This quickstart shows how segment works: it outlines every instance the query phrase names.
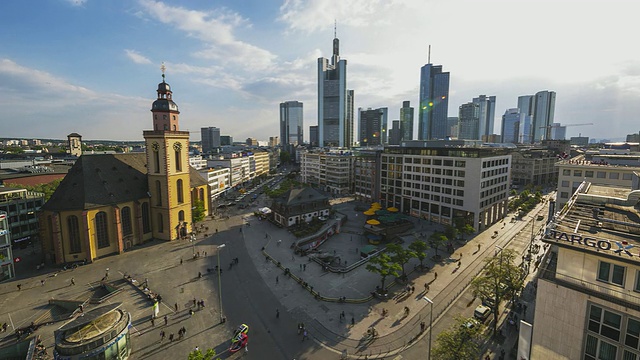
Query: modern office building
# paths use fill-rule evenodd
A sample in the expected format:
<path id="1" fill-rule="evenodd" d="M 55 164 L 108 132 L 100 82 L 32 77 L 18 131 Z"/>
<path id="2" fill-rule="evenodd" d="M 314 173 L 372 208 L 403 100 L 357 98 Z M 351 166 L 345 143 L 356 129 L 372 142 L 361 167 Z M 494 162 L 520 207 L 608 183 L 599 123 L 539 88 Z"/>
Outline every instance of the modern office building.
<path id="1" fill-rule="evenodd" d="M 281 144 L 284 149 L 287 149 L 289 145 L 294 146 L 303 144 L 303 103 L 298 101 L 287 101 L 280 104 L 280 138 Z"/>
<path id="2" fill-rule="evenodd" d="M 479 95 L 479 97 L 472 99 L 472 102 L 479 105 L 479 139 L 483 139 L 483 137 L 488 137 L 494 133 L 494 125 L 495 111 L 496 97 L 494 96 Z"/>
<path id="3" fill-rule="evenodd" d="M 215 168 L 203 169 L 198 172 L 207 181 L 210 190 L 209 199 L 211 203 L 210 209 L 216 209 L 215 203 L 219 197 L 231 188 L 231 175 L 230 168 L 226 167 Z"/>
<path id="4" fill-rule="evenodd" d="M 422 140 L 443 139 L 450 135 L 447 128 L 448 108 L 449 87 L 450 73 L 442 71 L 442 66 L 429 63 L 421 67 L 420 88 L 418 116 L 418 140 Z"/>
<path id="5" fill-rule="evenodd" d="M 550 125 L 549 134 L 549 139 L 554 140 L 565 140 L 566 138 L 566 126 L 563 126 L 559 123 L 554 123 Z"/>
<path id="6" fill-rule="evenodd" d="M 588 146 L 589 142 L 589 137 L 577 136 L 579 137 L 571 137 L 570 139 L 570 143 L 571 145 L 582 146 Z"/>
<path id="7" fill-rule="evenodd" d="M 400 120 L 394 120 L 392 123 L 392 127 L 389 131 L 389 140 L 388 145 L 400 145 L 402 138 L 403 134 L 401 126 Z"/>
<path id="8" fill-rule="evenodd" d="M 354 193 L 357 200 L 367 203 L 378 202 L 380 193 L 380 174 L 382 147 L 375 149 L 354 149 Z"/>
<path id="9" fill-rule="evenodd" d="M 374 109 L 368 108 L 366 111 L 359 107 L 358 111 L 359 133 L 359 138 L 360 146 L 377 146 L 384 145 L 386 140 L 387 108 L 382 108 Z"/>
<path id="10" fill-rule="evenodd" d="M 519 134 L 519 143 L 533 143 L 533 126 L 534 116 L 536 104 L 536 100 L 535 96 L 531 95 L 527 95 L 523 96 L 518 96 L 518 108 L 520 112 L 523 116 L 524 121 L 520 121 Z"/>
<path id="11" fill-rule="evenodd" d="M 9 223 L 9 218 L 6 212 L 0 210 L 0 282 L 6 281 L 15 277 L 15 271 L 13 263 L 14 258 L 12 252 L 12 244 Z"/>
<path id="12" fill-rule="evenodd" d="M 456 115 L 456 117 L 448 117 L 447 120 L 447 124 L 448 132 L 453 138 L 457 138 L 459 133 L 459 119 Z"/>
<path id="13" fill-rule="evenodd" d="M 400 111 L 400 122 L 401 136 L 401 140 L 407 141 L 409 140 L 413 140 L 414 120 L 414 108 L 410 106 L 410 101 L 403 101 L 403 105 Z"/>
<path id="14" fill-rule="evenodd" d="M 228 146 L 233 145 L 233 138 L 230 136 L 226 135 L 222 135 L 221 137 L 220 135 L 220 145 L 223 146 Z"/>
<path id="15" fill-rule="evenodd" d="M 319 139 L 318 128 L 320 128 L 316 125 L 317 126 L 310 126 L 309 129 L 309 136 L 310 138 L 309 143 L 311 147 L 318 147 L 319 145 Z"/>
<path id="16" fill-rule="evenodd" d="M 206 127 L 201 129 L 201 135 L 202 149 L 203 153 L 210 153 L 221 146 L 221 142 L 220 129 L 216 127 Z"/>
<path id="17" fill-rule="evenodd" d="M 531 345 L 531 359 L 546 359 L 625 360 L 640 359 L 640 242 L 640 224 L 637 205 L 640 198 L 637 174 L 632 174 L 634 187 L 626 188 L 596 184 L 584 179 L 559 212 L 555 213 L 547 227 L 543 240 L 550 249 L 541 260 L 536 289 L 536 302 Z"/>
<path id="18" fill-rule="evenodd" d="M 544 140 L 552 139 L 551 134 L 551 130 L 553 126 L 554 115 L 555 109 L 556 93 L 552 91 L 543 90 L 545 91 L 540 91 L 533 95 L 520 96 L 518 99 L 518 107 L 521 113 L 531 116 L 530 143 L 540 142 Z"/>
<path id="19" fill-rule="evenodd" d="M 522 121 L 524 121 L 525 114 L 521 113 L 519 108 L 512 108 L 506 110 L 502 117 L 501 132 L 502 138 L 502 142 L 507 143 L 511 143 L 515 144 L 522 143 L 521 139 L 523 135 L 520 134 L 520 125 Z"/>
<path id="20" fill-rule="evenodd" d="M 575 157 L 558 161 L 555 165 L 558 169 L 557 198 L 557 206 L 560 210 L 569 200 L 583 181 L 587 181 L 592 184 L 597 185 L 606 185 L 612 187 L 621 187 L 625 189 L 631 188 L 634 177 L 634 173 L 640 173 L 640 154 L 622 150 L 617 151 L 602 149 L 601 150 L 591 151 Z"/>
<path id="21" fill-rule="evenodd" d="M 268 142 L 269 147 L 274 147 L 278 145 L 279 145 L 279 137 L 275 136 L 276 137 L 269 137 L 269 144 Z"/>
<path id="22" fill-rule="evenodd" d="M 480 135 L 479 131 L 480 127 L 480 106 L 476 103 L 471 102 L 462 105 L 459 107 L 458 128 L 458 139 L 475 140 L 480 140 Z"/>
<path id="23" fill-rule="evenodd" d="M 11 233 L 12 245 L 18 246 L 23 248 L 39 239 L 39 227 L 37 214 L 44 203 L 45 194 L 43 193 L 29 191 L 23 188 L 18 188 L 0 187 L 0 212 L 6 212 Z"/>
<path id="24" fill-rule="evenodd" d="M 347 72 L 347 60 L 339 58 L 339 41 L 337 37 L 333 38 L 333 53 L 331 59 L 323 58 L 318 58 L 318 138 L 320 147 L 351 147 L 353 144 L 353 91 L 347 89 L 347 84 L 346 80 Z"/>
<path id="25" fill-rule="evenodd" d="M 258 140 L 255 138 L 250 137 L 246 139 L 246 145 L 251 146 L 258 146 Z"/>
<path id="26" fill-rule="evenodd" d="M 449 140 L 438 141 L 403 141 L 400 147 L 386 147 L 381 158 L 380 200 L 384 207 L 397 207 L 402 213 L 447 225 L 452 224 L 455 219 L 462 219 L 478 231 L 502 220 L 507 213 L 510 176 L 511 156 L 506 148 L 483 146 L 481 141 Z"/>
<path id="27" fill-rule="evenodd" d="M 334 150 L 328 151 L 308 151 L 302 153 L 300 168 L 300 173 L 302 182 L 320 187 L 323 190 L 333 194 L 350 194 L 353 192 L 354 176 L 353 166 L 354 160 L 351 151 Z"/>

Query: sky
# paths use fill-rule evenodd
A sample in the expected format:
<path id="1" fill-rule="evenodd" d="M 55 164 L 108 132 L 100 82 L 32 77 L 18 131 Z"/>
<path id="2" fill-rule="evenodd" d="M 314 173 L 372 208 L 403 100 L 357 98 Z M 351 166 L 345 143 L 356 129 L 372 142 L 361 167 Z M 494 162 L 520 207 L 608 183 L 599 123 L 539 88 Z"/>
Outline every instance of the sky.
<path id="1" fill-rule="evenodd" d="M 517 97 L 545 90 L 556 91 L 555 123 L 590 125 L 567 127 L 567 137 L 580 135 L 598 139 L 619 139 L 640 130 L 640 47 L 635 39 L 640 32 L 638 1 L 529 0 L 190 0 L 42 0 L 38 1 L 6 0 L 0 15 L 0 137 L 63 139 L 74 131 L 88 140 L 142 140 L 142 130 L 152 129 L 151 104 L 156 98 L 157 84 L 162 81 L 160 66 L 164 62 L 173 97 L 180 110 L 180 129 L 192 132 L 191 141 L 200 141 L 200 128 L 213 126 L 240 142 L 251 136 L 263 142 L 279 134 L 279 103 L 293 99 L 304 103 L 304 139 L 308 140 L 309 126 L 317 124 L 317 57 L 331 57 L 335 21 L 340 42 L 340 57 L 347 60 L 347 88 L 355 90 L 355 108 L 389 107 L 389 123 L 398 118 L 402 101 L 409 100 L 414 108 L 418 100 L 420 67 L 427 63 L 428 48 L 431 44 L 431 61 L 450 73 L 449 116 L 457 116 L 459 106 L 482 94 L 497 96 L 495 132 L 500 133 L 501 116 L 507 109 L 517 107 Z"/>

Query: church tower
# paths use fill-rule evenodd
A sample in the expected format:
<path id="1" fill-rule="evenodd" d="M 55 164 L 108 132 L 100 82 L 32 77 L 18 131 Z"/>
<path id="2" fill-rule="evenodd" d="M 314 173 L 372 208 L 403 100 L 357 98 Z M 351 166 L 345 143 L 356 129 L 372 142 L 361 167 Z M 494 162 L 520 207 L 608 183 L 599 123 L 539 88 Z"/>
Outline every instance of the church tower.
<path id="1" fill-rule="evenodd" d="M 157 97 L 152 106 L 153 130 L 147 130 L 143 132 L 146 147 L 147 173 L 153 238 L 173 241 L 191 232 L 192 213 L 191 208 L 189 163 L 188 159 L 189 139 L 189 131 L 179 131 L 179 109 L 172 99 L 172 92 L 169 84 L 165 82 L 164 65 L 162 65 L 162 82 L 158 84 Z"/>

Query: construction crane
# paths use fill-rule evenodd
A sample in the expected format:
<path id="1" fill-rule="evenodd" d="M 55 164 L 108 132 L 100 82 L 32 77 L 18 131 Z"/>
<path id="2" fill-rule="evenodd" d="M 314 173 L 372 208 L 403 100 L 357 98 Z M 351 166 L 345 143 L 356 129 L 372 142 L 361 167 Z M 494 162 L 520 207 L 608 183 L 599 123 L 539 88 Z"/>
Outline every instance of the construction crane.
<path id="1" fill-rule="evenodd" d="M 554 128 L 564 127 L 579 126 L 583 126 L 594 125 L 593 123 L 589 123 L 569 124 L 563 125 L 559 123 L 555 123 L 555 124 L 544 126 L 538 127 L 541 128 L 546 128 L 544 140 L 545 139 L 550 139 L 551 137 L 551 129 Z"/>

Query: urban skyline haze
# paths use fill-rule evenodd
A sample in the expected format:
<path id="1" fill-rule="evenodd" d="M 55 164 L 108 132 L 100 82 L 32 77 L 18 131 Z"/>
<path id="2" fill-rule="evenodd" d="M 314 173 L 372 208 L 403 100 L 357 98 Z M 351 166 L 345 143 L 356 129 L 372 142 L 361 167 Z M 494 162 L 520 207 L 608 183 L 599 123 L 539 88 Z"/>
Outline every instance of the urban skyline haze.
<path id="1" fill-rule="evenodd" d="M 621 138 L 640 129 L 635 118 L 640 112 L 640 50 L 624 41 L 640 31 L 640 25 L 633 17 L 640 6 L 631 1 L 590 2 L 560 1 L 467 1 L 373 0 L 365 2 L 355 0 L 215 1 L 138 1 L 45 0 L 34 6 L 29 2 L 7 2 L 2 15 L 4 35 L 0 40 L 0 85 L 4 110 L 0 122 L 1 137 L 65 139 L 67 134 L 77 132 L 85 139 L 142 140 L 142 131 L 152 127 L 150 106 L 161 78 L 160 63 L 166 63 L 166 81 L 171 85 L 181 112 L 181 129 L 192 132 L 191 141 L 200 141 L 200 128 L 215 127 L 239 140 L 254 136 L 262 141 L 279 134 L 279 103 L 292 100 L 304 102 L 305 142 L 311 125 L 317 125 L 317 58 L 330 56 L 336 20 L 341 57 L 348 60 L 347 88 L 355 90 L 355 108 L 389 108 L 389 124 L 398 118 L 404 100 L 418 105 L 420 70 L 427 62 L 427 46 L 432 45 L 431 62 L 450 73 L 448 116 L 456 116 L 459 106 L 483 94 L 496 96 L 494 132 L 500 134 L 502 113 L 518 106 L 518 97 L 546 90 L 557 92 L 554 121 L 564 124 L 591 123 L 595 125 L 567 128 L 567 137 Z M 418 125 L 416 113 L 414 139 Z"/>

